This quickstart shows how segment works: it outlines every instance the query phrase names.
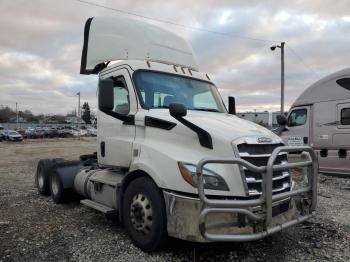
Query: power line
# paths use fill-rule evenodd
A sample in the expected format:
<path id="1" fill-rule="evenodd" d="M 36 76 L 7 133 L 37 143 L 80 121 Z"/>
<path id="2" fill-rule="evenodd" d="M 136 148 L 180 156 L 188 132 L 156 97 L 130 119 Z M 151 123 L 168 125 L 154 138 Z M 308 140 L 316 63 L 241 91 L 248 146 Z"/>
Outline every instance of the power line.
<path id="1" fill-rule="evenodd" d="M 92 6 L 98 7 L 128 15 L 157 22 L 168 24 L 180 27 L 187 29 L 205 32 L 233 38 L 237 38 L 249 40 L 254 41 L 269 43 L 280 43 L 280 41 L 257 38 L 255 38 L 246 36 L 236 35 L 231 34 L 202 28 L 184 25 L 166 20 L 156 18 L 138 14 L 128 11 L 107 6 L 87 1 L 83 0 L 75 0 L 75 1 Z M 306 68 L 310 70 L 313 74 L 319 78 L 319 75 L 310 67 L 306 64 L 302 58 L 291 46 L 287 44 L 287 46 L 292 52 L 301 62 Z"/>
<path id="2" fill-rule="evenodd" d="M 318 78 L 320 78 L 320 76 L 310 67 L 304 62 L 304 58 L 303 60 L 302 57 L 298 55 L 298 54 L 291 46 L 287 44 L 287 46 L 292 52 L 300 61 L 306 68 L 310 70 L 310 72 L 311 72 Z"/>
<path id="3" fill-rule="evenodd" d="M 187 29 L 200 31 L 208 33 L 216 34 L 224 36 L 233 38 L 237 38 L 249 40 L 262 42 L 279 43 L 279 41 L 263 39 L 245 36 L 229 34 L 229 33 L 220 32 L 212 30 L 205 29 L 198 27 L 189 26 L 173 22 L 166 20 L 160 19 L 142 15 L 127 11 L 102 5 L 95 3 L 83 0 L 75 0 L 75 1 L 89 5 L 98 7 L 125 14 L 149 20 L 167 24 L 173 25 Z"/>

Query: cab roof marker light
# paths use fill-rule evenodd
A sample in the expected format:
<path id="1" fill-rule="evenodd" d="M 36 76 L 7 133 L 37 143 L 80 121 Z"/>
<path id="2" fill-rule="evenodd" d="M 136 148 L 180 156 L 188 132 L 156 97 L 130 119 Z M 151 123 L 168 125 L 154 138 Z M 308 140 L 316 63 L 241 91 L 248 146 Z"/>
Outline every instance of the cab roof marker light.
<path id="1" fill-rule="evenodd" d="M 185 73 L 186 75 L 184 68 L 185 67 L 181 67 L 181 69 L 184 75 Z"/>
<path id="2" fill-rule="evenodd" d="M 206 75 L 207 79 L 210 80 L 209 76 L 208 75 L 207 73 Z"/>
<path id="3" fill-rule="evenodd" d="M 174 71 L 177 72 L 178 72 L 176 66 L 177 65 L 173 65 Z"/>
<path id="4" fill-rule="evenodd" d="M 147 60 L 146 63 L 149 69 L 150 68 L 151 68 L 150 62 L 151 61 Z"/>

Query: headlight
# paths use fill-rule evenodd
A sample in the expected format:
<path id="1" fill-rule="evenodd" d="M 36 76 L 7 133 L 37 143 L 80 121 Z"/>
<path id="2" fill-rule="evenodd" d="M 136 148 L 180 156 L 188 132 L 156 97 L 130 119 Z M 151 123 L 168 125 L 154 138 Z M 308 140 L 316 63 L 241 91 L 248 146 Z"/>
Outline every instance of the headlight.
<path id="1" fill-rule="evenodd" d="M 221 176 L 210 170 L 204 168 L 203 171 L 203 176 L 204 188 L 212 190 L 229 191 L 228 185 L 227 185 L 225 181 Z M 187 163 L 180 162 L 178 163 L 180 171 L 180 172 L 184 180 L 194 187 L 198 187 L 197 186 L 196 165 Z"/>

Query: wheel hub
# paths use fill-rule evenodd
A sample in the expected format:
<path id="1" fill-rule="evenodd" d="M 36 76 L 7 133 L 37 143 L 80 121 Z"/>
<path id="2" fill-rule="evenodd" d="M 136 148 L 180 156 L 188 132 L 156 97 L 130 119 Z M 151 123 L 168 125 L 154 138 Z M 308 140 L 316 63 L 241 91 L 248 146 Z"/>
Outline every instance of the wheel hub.
<path id="1" fill-rule="evenodd" d="M 38 184 L 40 189 L 42 189 L 44 185 L 44 178 L 43 171 L 44 170 L 40 169 L 38 175 Z"/>
<path id="2" fill-rule="evenodd" d="M 131 203 L 130 210 L 130 216 L 132 224 L 136 231 L 141 233 L 145 235 L 150 233 L 152 225 L 152 218 L 153 220 L 152 213 L 152 207 L 150 202 L 148 198 L 143 194 L 136 194 L 133 198 Z"/>
<path id="3" fill-rule="evenodd" d="M 52 183 L 51 187 L 52 189 L 52 193 L 55 195 L 57 195 L 59 191 L 58 179 L 54 176 L 52 178 Z"/>

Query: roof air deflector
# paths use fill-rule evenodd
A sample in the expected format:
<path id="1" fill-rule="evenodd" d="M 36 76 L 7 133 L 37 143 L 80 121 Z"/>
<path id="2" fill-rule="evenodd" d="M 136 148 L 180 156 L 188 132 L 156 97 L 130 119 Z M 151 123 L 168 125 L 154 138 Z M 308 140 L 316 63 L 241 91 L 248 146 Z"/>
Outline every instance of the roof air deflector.
<path id="1" fill-rule="evenodd" d="M 125 60 L 132 60 L 151 61 L 184 67 L 198 71 L 198 66 L 193 54 L 191 46 L 180 36 L 151 24 L 128 18 L 122 17 L 93 17 L 86 21 L 84 32 L 84 43 L 82 53 L 80 74 L 97 74 L 106 67 L 108 61 Z"/>

